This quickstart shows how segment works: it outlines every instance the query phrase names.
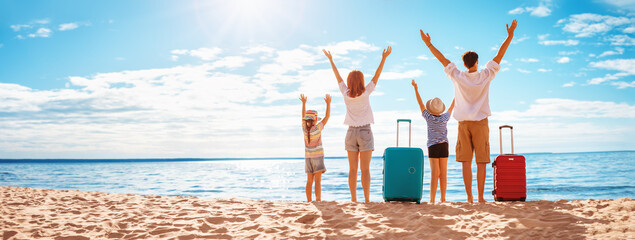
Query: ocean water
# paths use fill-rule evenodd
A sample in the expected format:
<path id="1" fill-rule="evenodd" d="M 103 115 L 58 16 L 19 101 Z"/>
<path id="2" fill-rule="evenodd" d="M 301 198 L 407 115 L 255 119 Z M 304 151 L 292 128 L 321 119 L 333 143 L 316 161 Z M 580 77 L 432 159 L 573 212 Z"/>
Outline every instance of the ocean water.
<path id="1" fill-rule="evenodd" d="M 195 196 L 206 198 L 225 198 L 234 197 L 254 199 L 281 200 L 305 200 L 306 175 L 304 171 L 304 158 L 286 158 L 282 159 L 198 159 L 76 160 L 0 160 L 0 185 L 53 189 L 67 189 L 148 195 Z M 635 150 L 615 152 L 570 153 L 541 153 L 525 154 L 527 161 L 527 200 L 541 200 L 612 199 L 624 197 L 635 198 Z M 322 179 L 322 200 L 350 201 L 348 185 L 348 162 L 346 158 L 326 158 L 325 163 L 327 170 Z M 466 197 L 461 172 L 461 165 L 455 161 L 454 156 L 450 156 L 448 163 L 448 178 L 446 201 L 465 201 Z M 381 157 L 371 159 L 371 201 L 382 201 L 382 174 L 383 162 Z M 423 201 L 429 201 L 430 178 L 428 157 L 425 161 Z M 492 167 L 488 165 L 485 195 L 487 200 L 492 201 Z M 358 200 L 363 200 L 363 192 L 358 182 Z M 475 178 L 473 182 L 473 193 L 477 193 Z M 441 195 L 437 192 L 437 202 Z M 476 165 L 473 169 L 476 178 Z"/>

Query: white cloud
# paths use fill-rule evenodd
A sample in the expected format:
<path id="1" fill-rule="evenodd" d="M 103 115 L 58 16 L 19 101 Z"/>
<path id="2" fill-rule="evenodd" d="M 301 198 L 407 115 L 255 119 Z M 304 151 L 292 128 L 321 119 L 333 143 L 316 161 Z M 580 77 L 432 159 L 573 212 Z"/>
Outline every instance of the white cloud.
<path id="1" fill-rule="evenodd" d="M 622 81 L 618 81 L 620 82 L 611 82 L 611 85 L 616 86 L 617 86 L 618 89 L 630 88 L 635 87 L 635 81 L 633 81 L 630 83 Z"/>
<path id="2" fill-rule="evenodd" d="M 521 14 L 525 12 L 525 9 L 523 7 L 520 7 L 513 9 L 508 12 L 510 14 Z"/>
<path id="3" fill-rule="evenodd" d="M 526 40 L 530 38 L 529 36 L 524 35 L 524 36 L 517 38 L 512 41 L 512 44 L 517 44 Z"/>
<path id="4" fill-rule="evenodd" d="M 530 15 L 538 17 L 545 17 L 550 15 L 552 10 L 550 8 L 551 4 L 551 1 L 541 1 L 538 6 L 534 7 L 518 7 L 509 11 L 508 10 L 508 14 L 512 14 L 513 15 L 525 13 L 530 13 Z"/>
<path id="5" fill-rule="evenodd" d="M 364 51 L 364 52 L 381 50 L 380 48 L 371 44 L 358 40 L 352 41 L 344 41 L 333 44 L 333 43 L 328 45 L 315 47 L 315 49 L 321 52 L 322 49 L 329 51 L 334 55 L 343 55 L 347 54 L 351 51 Z"/>
<path id="6" fill-rule="evenodd" d="M 597 56 L 598 58 L 608 56 L 615 55 L 619 55 L 623 54 L 624 50 L 625 49 L 617 47 L 616 49 L 615 47 L 615 51 L 610 50 L 602 53 L 598 56 Z"/>
<path id="7" fill-rule="evenodd" d="M 50 20 L 48 19 L 41 19 L 37 20 L 32 21 L 35 23 L 44 25 L 50 23 Z"/>
<path id="8" fill-rule="evenodd" d="M 523 69 L 518 68 L 517 71 L 524 74 L 528 74 L 532 72 L 531 71 Z"/>
<path id="9" fill-rule="evenodd" d="M 616 27 L 626 24 L 630 24 L 632 21 L 631 19 L 624 17 L 616 17 L 604 15 L 595 14 L 591 13 L 586 13 L 582 14 L 576 14 L 572 15 L 567 19 L 562 19 L 557 22 L 560 24 L 564 24 L 563 29 L 564 31 L 574 33 L 576 37 L 588 37 L 592 36 L 596 34 L 604 33 L 608 32 L 612 30 Z"/>
<path id="10" fill-rule="evenodd" d="M 252 46 L 254 47 L 249 47 L 245 48 L 245 52 L 244 53 L 249 55 L 253 54 L 257 54 L 264 53 L 268 55 L 269 55 L 275 52 L 275 49 L 267 46 Z"/>
<path id="11" fill-rule="evenodd" d="M 599 84 L 609 81 L 617 80 L 626 77 L 635 75 L 635 59 L 614 59 L 612 60 L 608 60 L 596 62 L 592 62 L 588 65 L 595 68 L 618 71 L 618 73 L 611 74 L 607 74 L 603 77 L 597 77 L 592 79 L 587 82 L 592 85 Z M 621 88 L 624 88 L 630 86 L 625 81 L 620 83 L 616 83 L 611 85 L 616 85 Z"/>
<path id="12" fill-rule="evenodd" d="M 566 40 L 547 40 L 539 41 L 539 44 L 546 45 L 546 46 L 555 45 L 574 46 L 579 44 L 579 41 L 577 40 L 573 40 L 570 39 Z"/>
<path id="13" fill-rule="evenodd" d="M 624 33 L 635 33 L 635 26 L 632 26 L 628 27 L 622 30 Z"/>
<path id="14" fill-rule="evenodd" d="M 223 51 L 219 48 L 215 47 L 216 48 L 201 48 L 189 51 L 189 55 L 195 57 L 197 57 L 201 59 L 206 61 L 211 60 L 217 57 L 217 55 L 221 53 Z"/>
<path id="15" fill-rule="evenodd" d="M 611 45 L 626 46 L 634 46 L 635 44 L 635 38 L 631 38 L 630 36 L 624 35 L 614 35 L 606 38 L 609 42 L 610 40 Z"/>
<path id="16" fill-rule="evenodd" d="M 10 25 L 10 29 L 11 27 L 15 32 L 19 31 L 24 28 L 32 28 L 33 26 L 25 24 L 17 24 L 13 25 Z"/>
<path id="17" fill-rule="evenodd" d="M 77 28 L 80 26 L 76 23 L 73 22 L 69 23 L 60 24 L 58 29 L 59 31 L 63 31 L 72 30 Z"/>
<path id="18" fill-rule="evenodd" d="M 616 6 L 619 9 L 625 9 L 632 12 L 635 12 L 635 1 L 631 0 L 603 0 L 603 2 Z"/>
<path id="19" fill-rule="evenodd" d="M 559 59 L 558 57 L 557 63 L 568 63 L 572 60 L 568 57 L 560 57 Z"/>
<path id="20" fill-rule="evenodd" d="M 579 51 L 581 50 L 578 50 L 574 51 L 559 51 L 558 54 L 561 55 L 575 55 L 583 52 Z"/>
<path id="21" fill-rule="evenodd" d="M 553 69 L 548 69 L 540 68 L 536 71 L 541 72 L 551 72 L 552 70 Z"/>
<path id="22" fill-rule="evenodd" d="M 570 87 L 575 86 L 576 83 L 572 81 L 573 82 L 566 83 L 561 86 L 563 87 Z"/>
<path id="23" fill-rule="evenodd" d="M 29 34 L 28 33 L 28 37 L 34 38 L 37 37 L 41 37 L 46 38 L 50 37 L 50 36 L 52 32 L 50 29 L 46 28 L 39 28 L 35 33 Z"/>
<path id="24" fill-rule="evenodd" d="M 431 60 L 431 58 L 424 54 L 416 57 L 417 59 L 426 60 Z"/>
<path id="25" fill-rule="evenodd" d="M 535 58 L 520 58 L 519 61 L 527 63 L 530 63 L 539 62 L 539 60 Z"/>
<path id="26" fill-rule="evenodd" d="M 222 53 L 222 49 L 218 48 L 219 47 L 207 48 L 204 47 L 200 48 L 191 50 L 183 49 L 176 49 L 171 51 L 170 53 L 174 55 L 171 60 L 178 60 L 178 56 L 175 55 L 188 55 L 190 56 L 199 58 L 206 61 L 212 60 L 218 57 L 219 54 Z"/>

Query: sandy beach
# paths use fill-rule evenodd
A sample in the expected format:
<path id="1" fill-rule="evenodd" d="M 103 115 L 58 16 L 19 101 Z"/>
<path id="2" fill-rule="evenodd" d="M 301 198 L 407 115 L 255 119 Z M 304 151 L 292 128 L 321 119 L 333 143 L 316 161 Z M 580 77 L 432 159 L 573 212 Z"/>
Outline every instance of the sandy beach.
<path id="1" fill-rule="evenodd" d="M 410 203 L 372 203 L 368 204 L 330 201 L 316 203 L 238 199 L 205 199 L 190 197 L 147 196 L 66 190 L 51 190 L 14 187 L 0 187 L 0 228 L 3 239 L 101 239 L 105 238 L 142 239 L 376 239 L 574 239 L 635 239 L 635 200 L 629 198 L 574 201 L 539 201 L 475 204 L 456 202 L 418 205 Z"/>

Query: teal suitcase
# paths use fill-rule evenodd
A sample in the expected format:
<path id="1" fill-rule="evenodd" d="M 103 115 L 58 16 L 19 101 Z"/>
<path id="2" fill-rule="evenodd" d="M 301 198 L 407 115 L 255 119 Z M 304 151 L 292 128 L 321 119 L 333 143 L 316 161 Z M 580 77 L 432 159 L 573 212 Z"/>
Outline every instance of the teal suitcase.
<path id="1" fill-rule="evenodd" d="M 411 120 L 407 119 L 397 119 L 397 147 L 390 147 L 385 149 L 383 159 L 384 163 L 383 176 L 383 197 L 385 201 L 411 201 L 419 204 L 422 198 L 423 180 L 423 162 L 424 158 L 422 149 L 410 147 L 411 141 Z M 409 122 L 409 147 L 398 147 L 399 135 L 399 122 Z"/>

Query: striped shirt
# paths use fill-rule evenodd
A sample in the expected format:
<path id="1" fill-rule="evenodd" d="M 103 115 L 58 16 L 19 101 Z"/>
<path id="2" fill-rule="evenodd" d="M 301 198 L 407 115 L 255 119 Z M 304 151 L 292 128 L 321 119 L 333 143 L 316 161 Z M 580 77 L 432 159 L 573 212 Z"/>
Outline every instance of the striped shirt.
<path id="1" fill-rule="evenodd" d="M 305 142 L 305 158 L 323 157 L 324 155 L 321 138 L 321 131 L 323 128 L 322 122 L 320 122 L 316 125 L 315 125 L 309 130 L 310 134 L 310 140 L 311 138 L 310 144 L 307 140 L 307 131 L 306 126 L 303 121 L 302 125 L 304 142 Z"/>
<path id="2" fill-rule="evenodd" d="M 450 118 L 450 113 L 448 112 L 442 114 L 438 116 L 435 116 L 429 113 L 427 109 L 422 112 L 422 115 L 427 122 L 428 130 L 428 136 L 427 147 L 444 142 L 448 142 L 447 133 L 447 123 Z"/>

